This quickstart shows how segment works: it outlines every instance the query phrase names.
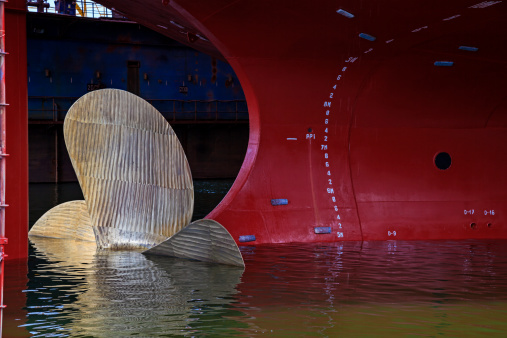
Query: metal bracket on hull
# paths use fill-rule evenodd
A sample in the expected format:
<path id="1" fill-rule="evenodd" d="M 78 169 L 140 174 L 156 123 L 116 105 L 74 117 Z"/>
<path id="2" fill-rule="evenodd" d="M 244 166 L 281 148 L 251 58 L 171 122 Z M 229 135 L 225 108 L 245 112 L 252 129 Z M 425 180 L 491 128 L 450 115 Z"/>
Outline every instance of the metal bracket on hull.
<path id="1" fill-rule="evenodd" d="M 288 199 L 272 199 L 271 201 L 271 205 L 275 206 L 286 205 L 288 204 Z"/>

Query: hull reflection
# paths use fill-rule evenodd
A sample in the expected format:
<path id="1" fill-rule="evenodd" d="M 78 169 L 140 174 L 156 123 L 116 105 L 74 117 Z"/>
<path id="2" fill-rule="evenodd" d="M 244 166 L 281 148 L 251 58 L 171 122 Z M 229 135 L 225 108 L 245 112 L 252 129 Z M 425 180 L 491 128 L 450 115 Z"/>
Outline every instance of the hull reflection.
<path id="1" fill-rule="evenodd" d="M 245 310 L 249 332 L 307 335 L 321 334 L 325 336 L 374 334 L 379 335 L 398 335 L 409 334 L 436 335 L 440 334 L 463 335 L 507 332 L 507 325 L 503 318 L 507 308 L 507 241 L 425 241 L 345 242 L 340 244 L 259 246 L 242 248 L 246 267 L 245 273 L 239 286 L 239 297 L 237 306 Z"/>
<path id="2" fill-rule="evenodd" d="M 367 302 L 386 303 L 424 301 L 434 302 L 436 297 L 446 301 L 456 301 L 478 299 L 487 299 L 496 300 L 500 295 L 507 300 L 507 240 L 489 241 L 471 240 L 467 241 L 397 241 L 347 242 L 336 244 L 314 245 L 308 244 L 249 247 L 242 250 L 247 268 L 239 288 L 242 293 L 260 296 L 251 298 L 258 301 L 267 300 L 266 294 L 274 295 L 285 303 L 297 303 L 302 299 L 293 295 L 298 294 L 305 299 L 312 299 L 316 301 L 347 303 Z M 296 293 L 295 289 L 306 290 L 304 294 Z"/>
<path id="3" fill-rule="evenodd" d="M 502 336 L 507 332 L 507 242 L 494 240 L 452 241 L 417 241 L 347 242 L 336 244 L 261 245 L 241 248 L 246 265 L 244 269 L 163 257 L 149 257 L 133 252 L 97 252 L 94 247 L 81 246 L 66 256 L 57 252 L 68 249 L 58 246 L 59 240 L 41 239 L 34 243 L 35 251 L 31 258 L 28 287 L 26 291 L 28 320 L 24 325 L 33 335 L 47 335 L 57 333 L 62 335 L 103 337 L 136 335 L 143 336 L 171 335 L 216 336 L 255 336 L 268 333 L 279 336 L 357 336 L 362 335 L 483 336 L 487 333 Z"/>

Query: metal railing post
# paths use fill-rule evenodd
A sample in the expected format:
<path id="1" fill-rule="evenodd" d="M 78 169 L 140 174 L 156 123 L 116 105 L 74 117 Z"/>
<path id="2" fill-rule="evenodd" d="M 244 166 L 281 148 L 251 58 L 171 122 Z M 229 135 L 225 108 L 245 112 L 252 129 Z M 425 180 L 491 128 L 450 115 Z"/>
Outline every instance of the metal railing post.
<path id="1" fill-rule="evenodd" d="M 53 121 L 56 121 L 57 120 L 57 116 L 58 112 L 57 113 L 57 108 L 56 104 L 55 99 L 56 98 L 52 97 L 52 107 Z"/>
<path id="2" fill-rule="evenodd" d="M 54 149 L 55 155 L 54 159 L 55 159 L 54 167 L 55 177 L 53 182 L 58 183 L 59 179 L 58 174 L 58 127 L 56 126 L 56 122 L 57 122 L 59 117 L 59 113 L 58 106 L 54 97 L 53 98 L 53 122 L 54 142 Z"/>

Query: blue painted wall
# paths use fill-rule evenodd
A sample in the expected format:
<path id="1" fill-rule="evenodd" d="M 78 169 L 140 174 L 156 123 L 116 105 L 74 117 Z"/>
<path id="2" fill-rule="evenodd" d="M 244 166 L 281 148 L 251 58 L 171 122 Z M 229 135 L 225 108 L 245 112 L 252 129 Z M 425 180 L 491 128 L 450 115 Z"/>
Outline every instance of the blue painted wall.
<path id="1" fill-rule="evenodd" d="M 235 177 L 241 166 L 248 143 L 248 113 L 241 86 L 230 66 L 226 63 L 192 49 L 134 23 L 105 21 L 61 15 L 29 13 L 27 21 L 28 45 L 28 62 L 30 182 L 64 182 L 76 180 L 64 142 L 62 122 L 66 111 L 77 98 L 87 93 L 88 85 L 101 83 L 108 88 L 127 89 L 127 61 L 139 61 L 140 96 L 149 100 L 179 100 L 179 110 L 186 113 L 164 114 L 174 106 L 170 102 L 150 101 L 171 121 L 182 122 L 173 124 L 173 128 L 180 139 L 187 155 L 194 178 L 228 178 Z M 226 100 L 226 102 L 194 102 L 190 100 Z M 215 118 L 227 123 L 197 123 L 202 121 L 210 122 Z M 188 86 L 188 94 L 179 93 L 182 85 Z M 57 116 L 53 116 L 53 102 L 58 110 Z M 198 114 L 191 113 L 198 106 Z M 48 121 L 56 117 L 60 122 Z M 100 71 L 100 80 L 95 76 Z"/>
<path id="2" fill-rule="evenodd" d="M 218 60 L 183 45 L 134 23 L 113 22 L 59 15 L 28 13 L 28 96 L 67 97 L 78 97 L 87 93 L 88 84 L 100 84 L 107 88 L 127 89 L 127 61 L 139 61 L 140 96 L 147 99 L 208 100 L 244 100 L 244 95 L 239 82 L 231 67 L 224 61 Z M 30 115 L 31 119 L 48 118 L 47 113 L 43 114 L 36 109 L 41 108 L 40 100 L 31 99 L 29 103 Z M 61 99 L 58 107 L 65 109 L 71 103 Z M 180 93 L 181 86 L 188 87 L 188 93 Z M 101 78 L 96 78 L 99 71 Z M 49 104 L 45 102 L 44 109 Z"/>

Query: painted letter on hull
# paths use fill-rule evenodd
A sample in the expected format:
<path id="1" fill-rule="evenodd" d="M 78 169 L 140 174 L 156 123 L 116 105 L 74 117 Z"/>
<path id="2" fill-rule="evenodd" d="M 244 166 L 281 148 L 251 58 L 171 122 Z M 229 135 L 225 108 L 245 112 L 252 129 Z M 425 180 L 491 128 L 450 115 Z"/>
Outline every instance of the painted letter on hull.
<path id="1" fill-rule="evenodd" d="M 247 97 L 250 116 L 250 140 L 244 164 L 229 194 L 208 217 L 222 223 L 240 244 L 299 242 L 331 242 L 349 240 L 507 238 L 506 216 L 507 208 L 507 104 L 504 98 L 507 91 L 507 25 L 504 18 L 507 13 L 507 3 L 500 1 L 382 1 L 295 1 L 241 0 L 147 1 L 143 2 L 104 0 L 99 2 L 122 11 L 129 17 L 198 49 L 222 55 L 235 69 Z M 184 41 L 189 34 L 201 38 Z"/>

